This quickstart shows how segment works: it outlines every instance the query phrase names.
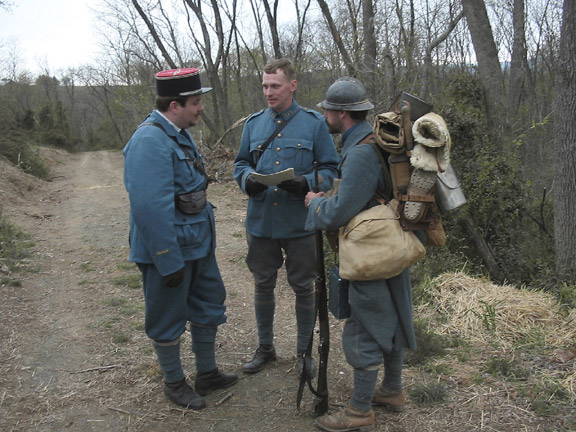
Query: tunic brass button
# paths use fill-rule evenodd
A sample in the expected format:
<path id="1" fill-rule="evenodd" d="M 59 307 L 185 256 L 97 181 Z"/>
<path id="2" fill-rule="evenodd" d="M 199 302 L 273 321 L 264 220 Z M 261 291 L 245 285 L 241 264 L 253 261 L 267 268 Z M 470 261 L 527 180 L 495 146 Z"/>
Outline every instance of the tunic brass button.
<path id="1" fill-rule="evenodd" d="M 276 193 L 280 190 L 278 188 L 274 188 L 273 192 L 274 191 Z"/>
<path id="2" fill-rule="evenodd" d="M 276 161 L 275 164 L 275 165 L 279 166 L 277 165 L 280 165 L 280 162 L 278 161 Z"/>
<path id="3" fill-rule="evenodd" d="M 280 138 L 281 136 L 282 138 L 282 133 L 279 133 L 277 136 Z"/>
<path id="4" fill-rule="evenodd" d="M 282 122 L 282 120 L 277 120 L 277 122 L 276 120 L 277 124 L 281 124 Z"/>
<path id="5" fill-rule="evenodd" d="M 279 151 L 281 150 L 281 147 L 277 147 L 276 150 Z"/>
<path id="6" fill-rule="evenodd" d="M 260 145 L 258 145 L 257 148 L 260 149 L 263 147 Z"/>
<path id="7" fill-rule="evenodd" d="M 301 143 L 298 143 L 297 146 L 300 147 L 301 147 Z"/>
<path id="8" fill-rule="evenodd" d="M 278 203 L 276 202 L 275 201 L 274 206 L 278 206 Z"/>

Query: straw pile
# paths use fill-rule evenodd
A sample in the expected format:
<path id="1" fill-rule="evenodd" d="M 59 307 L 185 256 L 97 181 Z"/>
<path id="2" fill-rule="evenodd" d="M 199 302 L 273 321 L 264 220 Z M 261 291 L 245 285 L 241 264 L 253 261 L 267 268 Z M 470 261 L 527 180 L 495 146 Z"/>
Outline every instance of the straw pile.
<path id="1" fill-rule="evenodd" d="M 458 334 L 472 341 L 483 342 L 496 341 L 505 349 L 534 335 L 543 335 L 546 346 L 565 347 L 576 343 L 576 311 L 563 312 L 553 296 L 540 292 L 522 290 L 510 285 L 495 285 L 485 280 L 472 278 L 462 273 L 445 274 L 435 279 L 432 290 L 435 304 L 423 306 L 417 315 L 422 316 L 438 313 L 442 314 L 448 321 L 435 323 L 435 331 L 442 334 Z M 434 317 L 428 316 L 434 321 Z"/>

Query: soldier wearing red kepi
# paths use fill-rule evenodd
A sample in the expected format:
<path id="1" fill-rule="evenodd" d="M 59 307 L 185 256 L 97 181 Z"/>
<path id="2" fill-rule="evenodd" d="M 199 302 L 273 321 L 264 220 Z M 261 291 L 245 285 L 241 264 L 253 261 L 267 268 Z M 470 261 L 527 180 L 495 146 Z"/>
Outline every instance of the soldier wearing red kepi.
<path id="1" fill-rule="evenodd" d="M 124 180 L 130 201 L 130 260 L 137 264 L 142 274 L 146 313 L 144 330 L 151 340 L 164 376 L 164 393 L 172 402 L 190 409 L 201 409 L 207 406 L 203 396 L 217 389 L 234 385 L 238 380 L 237 375 L 220 372 L 215 362 L 215 339 L 218 326 L 226 321 L 225 289 L 215 257 L 216 238 L 213 206 L 205 199 L 208 180 L 198 148 L 186 129 L 196 125 L 203 110 L 202 94 L 212 89 L 202 87 L 198 69 L 189 68 L 163 71 L 156 74 L 157 93 L 156 108 L 136 130 L 124 149 Z M 180 358 L 180 337 L 185 331 L 189 321 L 197 373 L 193 389 L 186 381 Z"/>

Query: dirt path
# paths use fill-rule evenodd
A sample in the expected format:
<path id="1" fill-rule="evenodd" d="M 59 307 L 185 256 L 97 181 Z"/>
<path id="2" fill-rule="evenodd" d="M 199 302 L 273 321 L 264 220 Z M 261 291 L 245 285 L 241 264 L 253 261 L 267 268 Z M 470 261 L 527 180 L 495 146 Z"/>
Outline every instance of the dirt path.
<path id="1" fill-rule="evenodd" d="M 292 297 L 285 285 L 279 290 L 278 345 L 280 358 L 275 367 L 257 376 L 246 377 L 228 392 L 217 393 L 208 397 L 208 409 L 198 412 L 179 410 L 162 396 L 161 374 L 142 328 L 143 311 L 138 272 L 127 260 L 127 238 L 128 202 L 122 181 L 122 156 L 116 152 L 97 152 L 72 155 L 50 150 L 46 152 L 53 165 L 54 179 L 49 183 L 32 187 L 27 196 L 4 204 L 4 212 L 35 240 L 34 272 L 24 273 L 22 287 L 7 287 L 2 292 L 3 337 L 0 406 L 0 430 L 13 431 L 41 430 L 45 431 L 128 430 L 141 431 L 172 430 L 193 425 L 194 430 L 312 430 L 312 397 L 307 395 L 301 413 L 295 410 L 295 395 L 298 382 L 294 371 L 295 359 L 293 354 L 295 323 L 292 317 Z M 228 291 L 229 322 L 221 328 L 218 338 L 218 361 L 223 369 L 239 371 L 241 365 L 254 349 L 255 337 L 251 298 L 252 282 L 243 262 L 246 247 L 243 232 L 245 200 L 233 184 L 215 184 L 209 190 L 211 202 L 217 207 L 218 254 Z M 184 361 L 187 373 L 193 378 L 193 357 L 186 349 Z M 214 404 L 228 393 L 234 395 L 219 407 Z"/>
<path id="2" fill-rule="evenodd" d="M 120 152 L 96 152 L 71 155 L 57 150 L 43 149 L 44 156 L 52 167 L 52 182 L 41 182 L 4 163 L 0 165 L 0 195 L 4 214 L 31 236 L 35 243 L 33 258 L 28 262 L 29 270 L 16 273 L 22 286 L 0 285 L 0 431 L 136 431 L 140 432 L 185 430 L 204 431 L 313 431 L 313 396 L 306 389 L 301 410 L 296 410 L 297 374 L 295 370 L 295 320 L 293 316 L 293 296 L 281 274 L 277 291 L 276 342 L 279 359 L 273 366 L 254 376 L 242 375 L 241 364 L 251 356 L 255 347 L 256 337 L 252 305 L 252 280 L 244 263 L 246 248 L 243 223 L 247 200 L 232 182 L 210 185 L 209 198 L 215 206 L 218 237 L 217 255 L 228 294 L 228 322 L 219 329 L 217 359 L 221 368 L 238 372 L 242 380 L 233 388 L 207 396 L 208 408 L 199 412 L 182 410 L 167 401 L 162 393 L 162 377 L 150 344 L 143 331 L 143 305 L 139 274 L 134 265 L 127 262 L 128 199 L 122 183 L 122 156 Z M 506 384 L 489 381 L 481 387 L 471 383 L 471 377 L 478 373 L 478 364 L 453 361 L 456 368 L 442 380 L 450 386 L 450 400 L 438 406 L 418 406 L 411 402 L 404 413 L 392 414 L 376 409 L 376 431 L 556 431 L 555 422 L 533 415 L 527 402 Z M 331 319 L 332 338 L 328 376 L 331 408 L 335 409 L 347 399 L 352 385 L 351 373 L 340 347 L 341 323 Z M 194 375 L 193 357 L 189 350 L 189 337 L 184 337 L 184 368 L 192 380 Z M 405 382 L 409 386 L 423 379 L 423 370 L 406 369 Z M 230 398 L 218 405 L 230 393 Z"/>

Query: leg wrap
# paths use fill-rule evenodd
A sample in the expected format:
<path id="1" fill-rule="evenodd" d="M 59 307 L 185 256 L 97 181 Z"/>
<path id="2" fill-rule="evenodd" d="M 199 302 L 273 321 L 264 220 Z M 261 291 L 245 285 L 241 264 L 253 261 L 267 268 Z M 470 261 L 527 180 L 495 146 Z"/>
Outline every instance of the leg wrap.
<path id="1" fill-rule="evenodd" d="M 165 382 L 170 383 L 181 381 L 185 378 L 180 357 L 180 344 L 179 341 L 174 344 L 158 344 L 153 341 L 153 346 L 157 356 L 157 358 L 162 370 Z"/>

